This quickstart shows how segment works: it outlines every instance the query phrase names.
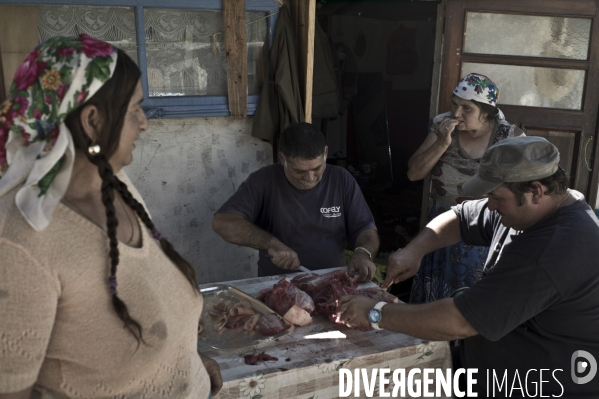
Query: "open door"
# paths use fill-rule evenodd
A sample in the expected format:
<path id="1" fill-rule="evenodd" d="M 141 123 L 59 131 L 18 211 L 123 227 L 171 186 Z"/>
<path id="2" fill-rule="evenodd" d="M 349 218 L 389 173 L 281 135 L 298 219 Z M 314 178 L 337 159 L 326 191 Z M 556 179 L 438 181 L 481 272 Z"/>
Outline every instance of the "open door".
<path id="1" fill-rule="evenodd" d="M 509 122 L 518 125 L 529 135 L 543 136 L 557 146 L 561 155 L 561 164 L 570 177 L 570 186 L 584 194 L 593 208 L 597 197 L 599 167 L 594 156 L 599 146 L 596 129 L 599 100 L 599 26 L 597 0 L 447 0 L 444 36 L 443 63 L 439 97 L 439 112 L 449 111 L 452 92 L 459 79 L 468 73 L 477 72 L 489 76 L 501 90 L 498 105 Z"/>

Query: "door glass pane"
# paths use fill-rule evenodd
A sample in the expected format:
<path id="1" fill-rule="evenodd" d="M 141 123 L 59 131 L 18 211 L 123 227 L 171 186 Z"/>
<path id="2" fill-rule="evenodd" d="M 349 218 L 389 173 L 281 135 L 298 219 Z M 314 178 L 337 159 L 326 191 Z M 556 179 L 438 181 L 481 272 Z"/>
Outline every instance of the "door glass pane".
<path id="1" fill-rule="evenodd" d="M 469 53 L 524 56 L 586 60 L 588 53 L 591 19 L 504 14 L 468 12 L 467 17 L 464 52 Z"/>
<path id="2" fill-rule="evenodd" d="M 227 80 L 225 60 L 224 29 L 223 11 L 209 10 L 144 9 L 149 87 L 150 97 L 163 96 L 207 95 L 227 95 Z M 260 80 L 262 64 L 262 49 L 266 40 L 267 30 L 267 19 L 259 19 L 266 14 L 259 12 L 246 12 L 248 52 L 248 94 L 257 94 L 260 90 Z"/>
<path id="3" fill-rule="evenodd" d="M 496 83 L 500 91 L 499 104 L 568 109 L 580 110 L 582 106 L 582 100 L 585 75 L 585 71 L 579 70 L 520 66 L 476 63 L 463 63 L 462 68 L 462 76 L 474 72 L 486 75 Z"/>
<path id="4" fill-rule="evenodd" d="M 560 165 L 565 171 L 570 178 L 569 186 L 573 188 L 573 184 L 574 184 L 572 171 L 576 169 L 576 162 L 577 158 L 575 152 L 577 148 L 576 142 L 580 139 L 581 132 L 579 131 L 558 130 L 532 127 L 526 126 L 525 134 L 531 136 L 537 136 L 544 137 L 558 148 L 560 156 Z"/>
<path id="5" fill-rule="evenodd" d="M 90 36 L 110 43 L 122 49 L 137 63 L 137 53 L 134 9 L 130 7 L 104 7 L 82 6 L 53 6 L 39 5 L 38 10 L 38 26 L 40 43 L 56 35 L 76 36 L 83 32 Z"/>

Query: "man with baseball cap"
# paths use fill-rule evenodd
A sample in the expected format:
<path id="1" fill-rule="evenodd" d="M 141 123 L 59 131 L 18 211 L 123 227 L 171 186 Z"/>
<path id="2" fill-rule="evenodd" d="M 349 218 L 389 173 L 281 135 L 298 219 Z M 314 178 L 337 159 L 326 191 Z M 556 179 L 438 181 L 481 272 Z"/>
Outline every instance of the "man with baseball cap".
<path id="1" fill-rule="evenodd" d="M 375 326 L 429 340 L 461 340 L 454 358 L 454 368 L 478 368 L 478 397 L 599 397 L 599 374 L 597 368 L 599 357 L 599 221 L 581 193 L 568 189 L 568 179 L 559 165 L 559 152 L 555 146 L 541 137 L 528 136 L 506 139 L 490 147 L 482 157 L 479 172 L 461 187 L 467 195 L 478 196 L 488 194 L 486 199 L 465 202 L 434 219 L 407 247 L 396 252 L 390 257 L 385 286 L 406 279 L 415 274 L 422 258 L 428 252 L 457 242 L 460 238 L 468 244 L 490 247 L 482 279 L 458 296 L 420 305 L 389 304 L 381 308 L 368 298 L 342 297 L 338 309 L 338 319 L 353 327 L 366 327 L 376 318 Z"/>

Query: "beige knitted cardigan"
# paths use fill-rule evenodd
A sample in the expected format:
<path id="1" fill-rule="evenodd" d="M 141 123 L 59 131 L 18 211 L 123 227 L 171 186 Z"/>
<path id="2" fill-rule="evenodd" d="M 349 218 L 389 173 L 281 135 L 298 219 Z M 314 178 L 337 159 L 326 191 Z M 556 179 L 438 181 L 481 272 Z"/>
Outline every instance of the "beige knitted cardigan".
<path id="1" fill-rule="evenodd" d="M 99 227 L 62 204 L 58 206 L 48 228 L 41 232 L 34 232 L 15 207 L 16 189 L 0 199 L 0 393 L 16 392 L 33 385 L 40 398 L 186 398 L 203 399 L 208 397 L 210 384 L 208 375 L 197 353 L 197 325 L 202 309 L 202 297 L 194 291 L 186 279 L 164 254 L 146 228 L 142 228 L 142 248 L 133 248 L 119 242 L 120 260 L 117 272 L 119 297 L 126 303 L 132 316 L 142 325 L 145 343 L 139 346 L 113 310 L 107 282 L 109 264 L 107 236 Z M 123 173 L 120 177 L 132 187 Z M 138 192 L 132 189 L 134 195 L 140 200 Z"/>

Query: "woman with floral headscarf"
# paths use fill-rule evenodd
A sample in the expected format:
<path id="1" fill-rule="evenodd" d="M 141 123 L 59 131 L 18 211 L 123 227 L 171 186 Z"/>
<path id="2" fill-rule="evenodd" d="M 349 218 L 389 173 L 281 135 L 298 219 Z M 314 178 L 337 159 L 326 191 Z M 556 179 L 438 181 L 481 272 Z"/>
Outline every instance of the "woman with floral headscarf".
<path id="1" fill-rule="evenodd" d="M 517 127 L 507 122 L 502 113 L 496 106 L 499 95 L 499 90 L 493 81 L 484 75 L 472 73 L 461 79 L 453 92 L 450 112 L 435 116 L 430 132 L 423 143 L 408 161 L 408 178 L 413 181 L 422 179 L 430 172 L 433 189 L 430 194 L 432 201 L 428 214 L 430 220 L 465 200 L 474 199 L 464 195 L 461 189 L 463 183 L 477 172 L 481 156 L 490 145 L 509 137 L 519 136 L 525 134 Z M 414 278 L 410 302 L 415 303 L 429 302 L 451 296 L 472 285 L 481 278 L 488 248 L 466 245 L 461 241 L 455 245 L 432 252 L 423 258 L 420 268 Z M 390 262 L 399 256 L 398 252 L 391 256 Z"/>
<path id="2" fill-rule="evenodd" d="M 219 390 L 222 383 L 217 363 L 197 352 L 197 328 L 203 302 L 198 290 L 194 270 L 157 231 L 139 195 L 121 169 L 132 161 L 133 142 L 149 126 L 141 105 L 143 98 L 139 69 L 125 53 L 104 42 L 81 35 L 77 37 L 56 37 L 38 45 L 17 70 L 7 101 L 0 106 L 0 282 L 0 398 L 99 398 L 116 397 L 139 398 L 206 398 Z"/>

